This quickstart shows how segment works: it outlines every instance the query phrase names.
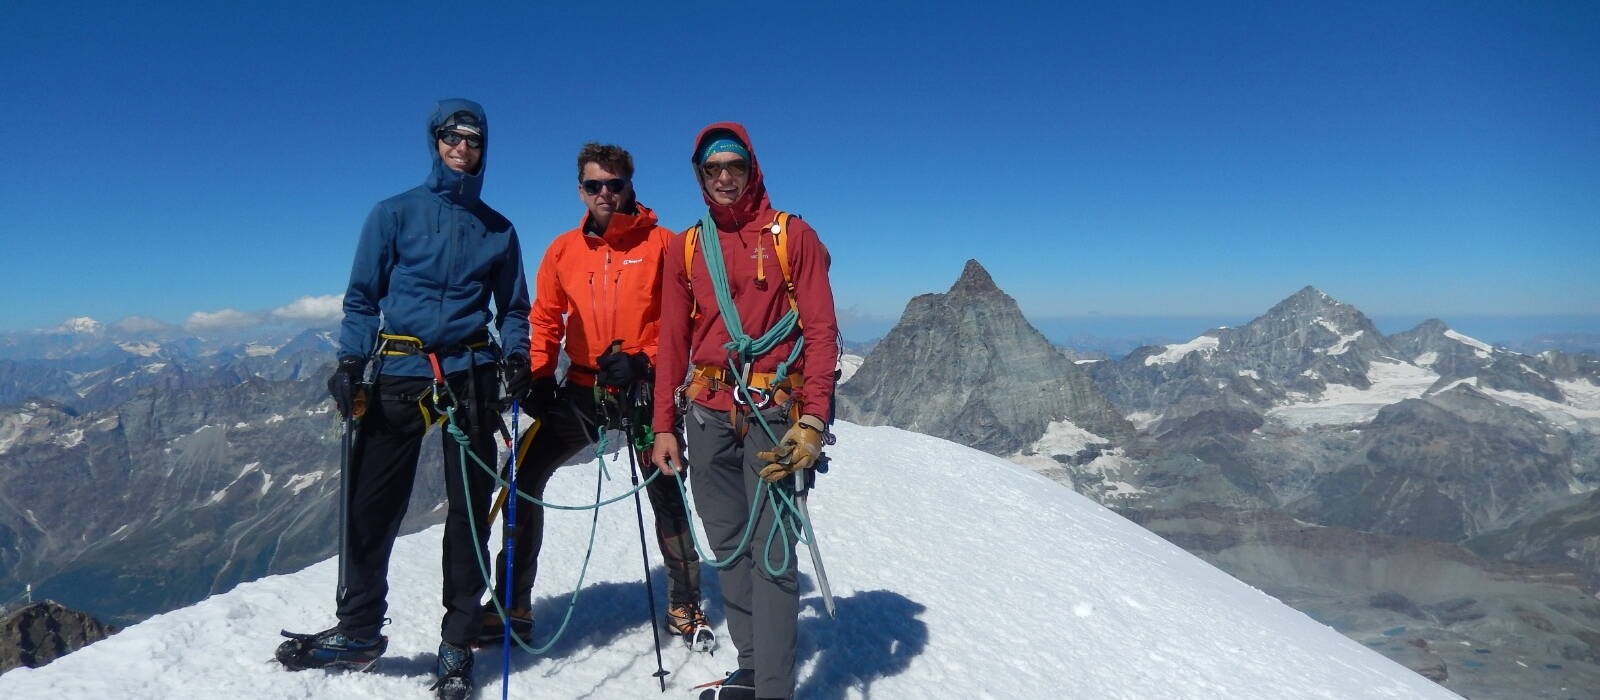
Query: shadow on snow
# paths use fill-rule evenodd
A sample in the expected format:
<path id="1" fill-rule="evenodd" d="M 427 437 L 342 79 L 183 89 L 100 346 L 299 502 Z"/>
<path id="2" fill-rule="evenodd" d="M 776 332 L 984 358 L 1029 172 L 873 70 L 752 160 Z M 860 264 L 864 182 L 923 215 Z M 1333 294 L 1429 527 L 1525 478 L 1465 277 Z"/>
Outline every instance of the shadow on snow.
<path id="1" fill-rule="evenodd" d="M 820 595 L 807 596 L 816 590 L 811 577 L 802 573 L 799 579 L 802 615 L 797 630 L 796 669 L 815 663 L 811 674 L 797 688 L 797 696 L 812 698 L 843 698 L 849 688 L 869 693 L 874 681 L 896 675 L 908 669 L 911 660 L 923 652 L 928 642 L 928 627 L 919 617 L 927 607 L 890 590 L 863 591 L 835 599 L 838 619 L 827 618 Z M 543 656 L 557 662 L 544 675 L 559 675 L 565 660 L 584 657 L 587 650 L 608 647 L 642 625 L 659 624 L 667 600 L 664 568 L 652 568 L 656 610 L 650 610 L 638 582 L 606 582 L 583 587 L 565 632 Z M 536 627 L 528 646 L 536 647 L 549 643 L 567 611 L 571 591 L 536 599 L 533 608 Z M 702 588 L 706 614 L 714 627 L 726 621 L 716 570 L 702 566 Z M 500 666 L 497 646 L 484 648 L 479 654 L 479 674 Z M 532 667 L 538 660 L 520 649 L 513 649 L 512 670 Z M 737 653 L 725 633 L 718 643 L 732 669 Z M 662 631 L 663 649 L 680 643 Z M 401 662 L 409 670 L 422 665 L 420 659 Z M 653 650 L 643 649 L 639 653 L 653 656 Z"/>

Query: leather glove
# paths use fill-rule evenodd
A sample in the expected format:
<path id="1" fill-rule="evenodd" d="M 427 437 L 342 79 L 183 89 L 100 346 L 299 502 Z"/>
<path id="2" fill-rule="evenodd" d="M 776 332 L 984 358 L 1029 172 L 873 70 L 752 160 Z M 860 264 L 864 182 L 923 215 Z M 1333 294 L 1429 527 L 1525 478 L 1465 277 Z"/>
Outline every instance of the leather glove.
<path id="1" fill-rule="evenodd" d="M 515 354 L 504 359 L 502 368 L 505 385 L 507 401 L 523 401 L 532 387 L 531 365 L 529 358 L 525 355 Z"/>
<path id="2" fill-rule="evenodd" d="M 543 419 L 547 413 L 559 404 L 559 386 L 554 376 L 546 376 L 529 380 L 529 388 L 520 403 L 521 409 L 529 418 L 537 420 Z"/>
<path id="3" fill-rule="evenodd" d="M 620 351 L 620 343 L 614 343 L 597 359 L 597 371 L 596 382 L 604 386 L 626 388 L 642 380 L 648 379 L 650 375 L 649 359 L 643 352 L 625 353 Z"/>
<path id="4" fill-rule="evenodd" d="M 352 417 L 352 411 L 356 409 L 358 388 L 361 382 L 365 363 L 363 358 L 348 356 L 340 358 L 338 365 L 326 384 L 341 416 L 347 418 Z"/>
<path id="5" fill-rule="evenodd" d="M 826 432 L 825 424 L 817 417 L 806 414 L 790 427 L 772 450 L 758 453 L 757 458 L 770 463 L 759 472 L 760 477 L 769 482 L 775 482 L 793 475 L 797 470 L 812 468 L 821 454 Z"/>

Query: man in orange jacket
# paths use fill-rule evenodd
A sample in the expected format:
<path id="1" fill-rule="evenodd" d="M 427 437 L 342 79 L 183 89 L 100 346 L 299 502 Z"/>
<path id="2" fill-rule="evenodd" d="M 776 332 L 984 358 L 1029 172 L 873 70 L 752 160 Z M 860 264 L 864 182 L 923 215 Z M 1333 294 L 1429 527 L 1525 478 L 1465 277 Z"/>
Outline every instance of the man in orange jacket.
<path id="1" fill-rule="evenodd" d="M 529 317 L 532 388 L 523 408 L 540 423 L 518 471 L 518 490 L 540 498 L 555 470 L 597 439 L 598 432 L 631 420 L 636 435 L 649 435 L 651 380 L 658 338 L 662 261 L 673 232 L 658 225 L 655 212 L 637 203 L 631 180 L 634 168 L 630 153 L 618 146 L 589 143 L 578 155 L 578 194 L 588 210 L 581 225 L 556 237 L 545 252 L 536 276 L 535 297 Z M 699 559 L 692 542 L 686 510 L 673 478 L 657 478 L 646 487 L 656 524 L 657 540 L 669 578 L 666 628 L 696 650 L 711 650 L 716 640 L 700 606 Z M 525 637 L 532 627 L 530 605 L 543 533 L 544 508 L 525 501 L 517 504 L 510 614 L 513 631 Z M 504 625 L 491 604 L 486 610 L 480 642 L 499 641 Z M 497 556 L 496 599 L 505 600 L 506 552 Z M 569 364 L 563 385 L 555 377 L 563 336 Z"/>

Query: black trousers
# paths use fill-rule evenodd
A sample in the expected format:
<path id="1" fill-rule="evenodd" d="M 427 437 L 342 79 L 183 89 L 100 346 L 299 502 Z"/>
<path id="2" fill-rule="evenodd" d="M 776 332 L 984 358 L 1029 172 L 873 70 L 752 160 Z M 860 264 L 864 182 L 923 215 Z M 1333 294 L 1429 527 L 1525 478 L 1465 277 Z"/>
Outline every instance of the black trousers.
<path id="1" fill-rule="evenodd" d="M 529 446 L 518 475 L 518 490 L 543 500 L 547 484 L 558 468 L 597 440 L 597 426 L 599 422 L 592 387 L 569 385 L 561 389 L 562 401 L 548 412 Z M 658 477 L 645 488 L 654 517 L 657 542 L 668 577 L 669 600 L 672 604 L 699 603 L 699 558 L 692 543 L 687 512 L 674 479 L 664 475 Z M 517 504 L 515 558 L 513 570 L 512 608 L 531 608 L 532 589 L 538 573 L 538 556 L 543 542 L 545 509 L 523 499 Z M 496 560 L 496 599 L 504 602 L 506 558 L 503 548 Z M 638 459 L 641 480 L 653 472 L 646 459 Z"/>
<path id="2" fill-rule="evenodd" d="M 340 630 L 351 636 L 366 638 L 377 636 L 387 609 L 388 569 L 392 549 L 412 491 L 422 440 L 432 423 L 440 418 L 428 396 L 432 378 L 380 376 L 373 390 L 381 400 L 369 401 L 366 415 L 361 420 L 352 466 L 348 527 L 349 562 L 346 595 L 337 601 Z M 480 623 L 479 602 L 486 586 L 477 561 L 487 561 L 487 525 L 470 523 L 466 505 L 469 498 L 477 518 L 486 517 L 495 480 L 468 457 L 463 482 L 460 445 L 441 426 L 438 430 L 443 443 L 444 475 L 448 506 L 442 557 L 443 577 L 441 639 L 463 647 L 475 641 Z M 445 377 L 459 404 L 454 421 L 470 438 L 472 452 L 493 470 L 497 461 L 498 382 L 493 365 L 483 365 Z"/>

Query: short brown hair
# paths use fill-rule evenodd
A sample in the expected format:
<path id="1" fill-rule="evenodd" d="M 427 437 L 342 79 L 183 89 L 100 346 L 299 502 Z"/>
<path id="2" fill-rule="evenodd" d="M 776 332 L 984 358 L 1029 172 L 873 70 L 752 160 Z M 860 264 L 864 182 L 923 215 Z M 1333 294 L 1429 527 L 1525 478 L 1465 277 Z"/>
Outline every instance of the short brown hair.
<path id="1" fill-rule="evenodd" d="M 615 145 L 591 142 L 584 145 L 580 151 L 577 161 L 578 173 L 578 179 L 582 179 L 584 166 L 588 163 L 593 162 L 598 164 L 608 171 L 619 174 L 622 178 L 631 179 L 634 172 L 634 167 L 631 155 L 627 150 Z"/>

